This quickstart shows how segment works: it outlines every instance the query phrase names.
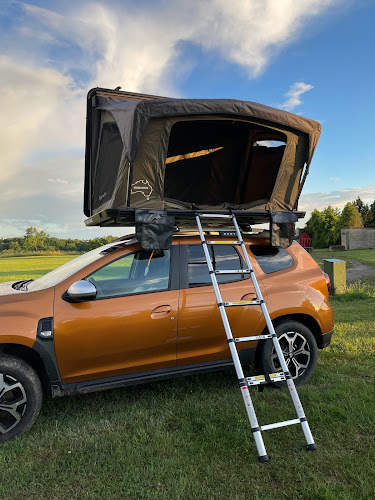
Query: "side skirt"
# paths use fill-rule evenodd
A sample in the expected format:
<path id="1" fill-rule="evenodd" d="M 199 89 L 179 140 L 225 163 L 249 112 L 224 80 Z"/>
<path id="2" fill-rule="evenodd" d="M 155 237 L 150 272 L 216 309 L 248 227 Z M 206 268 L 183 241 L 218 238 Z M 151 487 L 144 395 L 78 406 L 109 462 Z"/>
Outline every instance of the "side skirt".
<path id="1" fill-rule="evenodd" d="M 231 359 L 222 360 L 168 368 L 112 377 L 109 377 L 67 384 L 52 384 L 52 397 L 57 397 L 69 395 L 83 394 L 102 390 L 118 388 L 166 379 L 180 376 L 184 376 L 220 370 L 233 366 L 233 363 Z"/>

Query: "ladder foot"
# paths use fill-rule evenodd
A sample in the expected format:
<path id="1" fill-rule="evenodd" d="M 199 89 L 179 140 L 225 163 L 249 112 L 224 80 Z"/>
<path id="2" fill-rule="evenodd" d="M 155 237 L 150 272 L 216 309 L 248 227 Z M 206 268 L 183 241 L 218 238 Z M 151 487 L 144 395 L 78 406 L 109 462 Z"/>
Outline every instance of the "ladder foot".
<path id="1" fill-rule="evenodd" d="M 268 455 L 262 455 L 264 456 L 259 456 L 258 459 L 260 463 L 265 463 L 269 461 L 269 459 Z"/>
<path id="2" fill-rule="evenodd" d="M 310 444 L 308 444 L 307 447 L 307 451 L 313 451 L 317 449 L 317 445 L 314 443 Z"/>

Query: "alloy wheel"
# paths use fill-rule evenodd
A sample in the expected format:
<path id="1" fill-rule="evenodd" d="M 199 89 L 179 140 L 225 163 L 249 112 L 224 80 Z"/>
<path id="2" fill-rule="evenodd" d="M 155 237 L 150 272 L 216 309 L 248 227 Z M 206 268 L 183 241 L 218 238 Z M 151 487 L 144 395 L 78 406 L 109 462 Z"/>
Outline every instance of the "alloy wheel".
<path id="1" fill-rule="evenodd" d="M 26 410 L 27 404 L 27 398 L 25 390 L 23 386 L 16 378 L 4 373 L 0 373 L 0 434 L 5 434 L 12 430 L 15 426 L 19 424 Z"/>
<path id="2" fill-rule="evenodd" d="M 311 357 L 311 353 L 309 344 L 305 337 L 300 332 L 286 332 L 281 335 L 278 338 L 287 366 L 291 374 L 293 379 L 301 376 L 308 368 Z M 271 358 L 272 367 L 276 372 L 281 370 L 281 366 L 274 347 L 273 348 Z"/>

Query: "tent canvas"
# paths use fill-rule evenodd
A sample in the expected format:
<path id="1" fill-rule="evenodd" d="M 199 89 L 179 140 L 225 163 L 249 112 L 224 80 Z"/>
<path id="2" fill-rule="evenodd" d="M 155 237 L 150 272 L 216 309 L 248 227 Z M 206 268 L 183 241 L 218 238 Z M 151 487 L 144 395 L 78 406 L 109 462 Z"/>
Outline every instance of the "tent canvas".
<path id="1" fill-rule="evenodd" d="M 319 123 L 288 112 L 251 102 L 226 99 L 179 99 L 155 97 L 101 89 L 92 89 L 88 96 L 84 212 L 89 218 L 108 210 L 154 209 L 184 211 L 201 209 L 213 211 L 229 208 L 246 212 L 262 211 L 279 211 L 290 212 L 297 209 L 298 199 L 320 135 L 321 127 Z"/>

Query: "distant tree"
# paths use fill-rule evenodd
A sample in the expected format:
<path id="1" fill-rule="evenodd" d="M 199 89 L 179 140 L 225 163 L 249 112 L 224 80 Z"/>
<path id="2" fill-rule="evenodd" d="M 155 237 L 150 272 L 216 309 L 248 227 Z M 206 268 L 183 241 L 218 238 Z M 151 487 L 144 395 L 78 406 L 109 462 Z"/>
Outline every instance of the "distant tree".
<path id="1" fill-rule="evenodd" d="M 369 207 L 373 215 L 374 221 L 375 219 L 375 200 Z"/>
<path id="2" fill-rule="evenodd" d="M 20 244 L 16 241 L 12 241 L 9 245 L 9 250 L 13 250 L 11 251 L 18 253 L 22 251 L 22 248 Z"/>
<path id="3" fill-rule="evenodd" d="M 362 219 L 363 227 L 367 228 L 369 227 L 373 227 L 375 222 L 375 215 L 372 211 L 368 204 L 366 204 L 362 201 L 360 197 L 357 198 L 357 199 L 353 201 L 353 204 L 357 209 L 360 214 Z"/>
<path id="4" fill-rule="evenodd" d="M 356 206 L 352 202 L 348 202 L 345 206 L 341 213 L 338 223 L 337 223 L 335 232 L 337 237 L 337 239 L 341 238 L 341 229 L 346 228 L 363 228 L 362 218 Z"/>
<path id="5" fill-rule="evenodd" d="M 27 251 L 35 251 L 46 250 L 48 247 L 48 243 L 49 235 L 44 232 L 43 230 L 39 230 L 35 227 L 31 227 L 26 229 L 23 245 L 23 249 Z"/>
<path id="6" fill-rule="evenodd" d="M 374 227 L 375 225 L 375 218 L 369 206 L 366 203 L 363 208 L 361 214 L 362 221 L 363 225 L 363 227 L 368 228 Z"/>
<path id="7" fill-rule="evenodd" d="M 115 237 L 111 236 L 107 236 L 105 237 L 98 238 L 92 239 L 89 243 L 89 250 L 91 250 L 107 244 L 111 242 L 116 239 Z"/>
<path id="8" fill-rule="evenodd" d="M 362 215 L 362 213 L 364 209 L 365 205 L 361 198 L 359 197 L 351 203 L 357 208 L 358 212 Z"/>
<path id="9" fill-rule="evenodd" d="M 362 228 L 363 224 L 361 216 L 357 208 L 354 204 L 349 202 L 345 206 L 342 212 L 339 220 L 339 224 L 343 228 Z"/>
<path id="10" fill-rule="evenodd" d="M 311 215 L 311 217 L 307 223 L 305 230 L 312 238 L 312 246 L 315 248 L 325 248 L 338 243 L 338 239 L 336 229 L 340 214 L 338 209 L 331 206 L 329 206 L 322 211 L 314 210 Z"/>

